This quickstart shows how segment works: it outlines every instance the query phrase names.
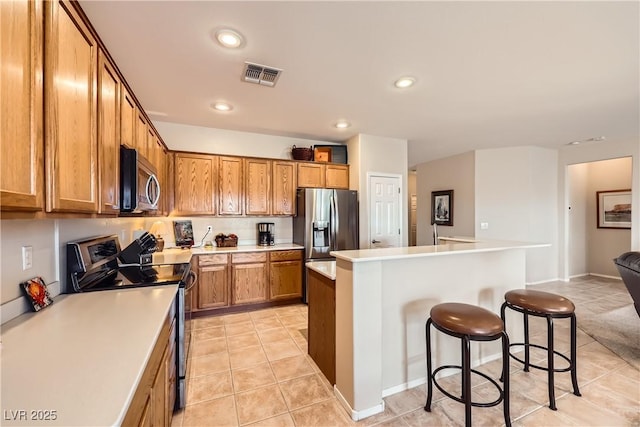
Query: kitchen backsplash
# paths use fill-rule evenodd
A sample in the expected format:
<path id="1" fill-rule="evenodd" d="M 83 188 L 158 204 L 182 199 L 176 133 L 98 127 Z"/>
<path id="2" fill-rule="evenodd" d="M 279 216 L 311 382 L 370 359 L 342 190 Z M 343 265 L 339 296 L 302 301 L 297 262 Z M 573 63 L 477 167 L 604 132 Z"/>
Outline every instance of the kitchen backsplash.
<path id="1" fill-rule="evenodd" d="M 274 222 L 276 243 L 292 243 L 292 217 L 253 217 L 249 218 L 233 217 L 226 218 L 214 217 L 132 217 L 130 218 L 83 219 L 0 220 L 0 310 L 1 314 L 0 323 L 3 323 L 29 310 L 26 300 L 23 296 L 19 287 L 20 282 L 36 276 L 41 276 L 47 284 L 49 291 L 54 297 L 67 291 L 66 275 L 66 242 L 89 237 L 116 233 L 123 248 L 128 245 L 136 235 L 149 230 L 154 222 L 160 221 L 165 224 L 165 247 L 176 246 L 173 230 L 173 221 L 191 219 L 193 226 L 195 244 L 209 240 L 213 241 L 216 234 L 220 233 L 237 235 L 239 239 L 238 245 L 255 245 L 257 241 L 257 222 Z M 32 267 L 26 270 L 22 269 L 22 246 L 31 246 L 33 250 L 33 260 Z M 212 232 L 204 238 L 208 225 L 212 226 Z"/>

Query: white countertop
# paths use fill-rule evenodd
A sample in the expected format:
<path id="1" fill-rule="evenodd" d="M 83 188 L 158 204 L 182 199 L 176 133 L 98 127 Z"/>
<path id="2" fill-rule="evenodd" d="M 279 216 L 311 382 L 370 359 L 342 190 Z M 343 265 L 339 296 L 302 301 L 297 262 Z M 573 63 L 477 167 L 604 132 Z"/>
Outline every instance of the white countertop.
<path id="1" fill-rule="evenodd" d="M 450 255 L 466 253 L 494 251 L 513 249 L 522 249 L 551 246 L 547 243 L 537 243 L 510 241 L 486 240 L 481 241 L 469 242 L 461 242 L 457 241 L 433 246 L 423 246 L 401 247 L 368 249 L 341 251 L 332 251 L 330 254 L 338 259 L 345 260 L 351 262 L 361 262 L 387 260 L 418 257 Z"/>
<path id="2" fill-rule="evenodd" d="M 332 261 L 313 261 L 305 263 L 306 267 L 319 273 L 331 280 L 335 280 L 336 272 L 336 263 L 333 259 Z"/>
<path id="3" fill-rule="evenodd" d="M 121 424 L 176 294 L 177 285 L 151 287 L 104 291 L 65 295 L 55 299 L 53 304 L 39 312 L 25 314 L 3 325 L 0 351 L 2 379 L 1 386 L 3 425 L 26 425 L 103 426 Z M 55 420 L 41 421 L 32 417 L 31 411 L 55 411 Z M 8 415 L 21 410 L 26 410 L 26 420 L 7 420 Z"/>
<path id="4" fill-rule="evenodd" d="M 245 252 L 266 251 L 289 250 L 301 250 L 305 248 L 303 246 L 291 243 L 279 244 L 269 246 L 251 245 L 243 245 L 235 247 L 217 247 L 207 248 L 203 247 L 199 248 L 192 248 L 191 250 L 194 255 L 216 253 L 226 253 Z"/>

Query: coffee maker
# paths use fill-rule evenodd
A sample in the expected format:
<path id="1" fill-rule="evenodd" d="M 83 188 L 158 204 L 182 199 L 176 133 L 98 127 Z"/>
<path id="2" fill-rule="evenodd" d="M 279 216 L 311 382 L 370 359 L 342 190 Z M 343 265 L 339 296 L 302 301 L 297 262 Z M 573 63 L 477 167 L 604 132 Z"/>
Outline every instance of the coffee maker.
<path id="1" fill-rule="evenodd" d="M 275 244 L 274 235 L 274 223 L 257 223 L 258 231 L 258 245 L 263 246 L 269 246 Z"/>

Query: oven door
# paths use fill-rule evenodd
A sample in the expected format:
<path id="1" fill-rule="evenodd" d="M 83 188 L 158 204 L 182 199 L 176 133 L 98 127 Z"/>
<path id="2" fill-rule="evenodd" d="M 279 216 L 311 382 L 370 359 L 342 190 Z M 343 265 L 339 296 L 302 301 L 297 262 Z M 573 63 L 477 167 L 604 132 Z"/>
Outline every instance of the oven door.
<path id="1" fill-rule="evenodd" d="M 177 397 L 175 405 L 176 409 L 184 408 L 186 404 L 186 382 L 188 355 L 191 342 L 191 322 L 192 290 L 197 281 L 196 273 L 190 270 L 188 278 L 184 287 L 181 286 L 178 291 L 177 306 L 177 356 L 176 360 L 177 368 L 177 372 L 176 391 Z"/>

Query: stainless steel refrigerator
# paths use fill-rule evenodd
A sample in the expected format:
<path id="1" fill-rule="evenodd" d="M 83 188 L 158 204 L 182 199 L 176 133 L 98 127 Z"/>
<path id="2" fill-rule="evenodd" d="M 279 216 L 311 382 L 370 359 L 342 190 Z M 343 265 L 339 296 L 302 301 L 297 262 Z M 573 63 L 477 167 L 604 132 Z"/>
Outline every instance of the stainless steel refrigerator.
<path id="1" fill-rule="evenodd" d="M 300 245 L 304 246 L 304 256 L 305 262 L 312 261 L 333 260 L 330 251 L 359 249 L 358 218 L 358 206 L 357 191 L 309 188 L 297 190 L 297 213 L 293 220 L 293 242 Z M 304 301 L 307 302 L 306 268 L 303 268 L 303 289 Z"/>

